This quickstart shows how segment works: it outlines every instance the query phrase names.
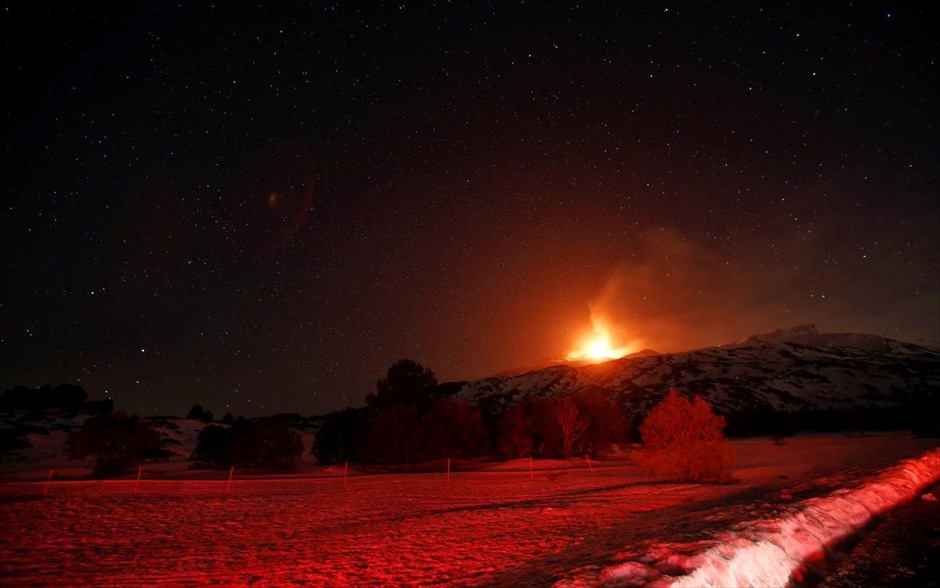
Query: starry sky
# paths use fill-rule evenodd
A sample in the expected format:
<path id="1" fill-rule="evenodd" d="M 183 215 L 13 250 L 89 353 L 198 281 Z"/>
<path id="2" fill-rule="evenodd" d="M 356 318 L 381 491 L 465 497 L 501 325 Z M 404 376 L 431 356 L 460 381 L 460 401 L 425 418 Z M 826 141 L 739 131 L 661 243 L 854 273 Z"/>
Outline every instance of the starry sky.
<path id="1" fill-rule="evenodd" d="M 0 212 L 0 386 L 81 383 L 93 398 L 112 397 L 117 408 L 145 415 L 183 413 L 196 402 L 220 414 L 321 413 L 359 404 L 394 360 L 411 357 L 434 369 L 440 381 L 478 378 L 566 353 L 602 319 L 621 344 L 667 352 L 727 343 L 751 334 L 811 322 L 828 331 L 866 332 L 934 346 L 940 338 L 940 232 L 936 15 L 928 2 L 698 2 L 520 2 L 274 3 L 52 3 L 6 2 L 0 8 L 3 197 Z"/>

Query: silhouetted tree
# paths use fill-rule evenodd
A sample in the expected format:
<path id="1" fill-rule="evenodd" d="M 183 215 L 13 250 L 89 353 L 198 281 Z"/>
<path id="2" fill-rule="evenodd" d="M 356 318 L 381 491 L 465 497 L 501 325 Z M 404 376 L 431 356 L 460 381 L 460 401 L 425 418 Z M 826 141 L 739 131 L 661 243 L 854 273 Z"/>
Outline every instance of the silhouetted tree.
<path id="1" fill-rule="evenodd" d="M 512 404 L 504 411 L 497 425 L 498 435 L 498 449 L 503 456 L 509 458 L 516 458 L 532 456 L 534 452 L 532 407 L 531 403 L 519 401 Z"/>
<path id="2" fill-rule="evenodd" d="M 122 470 L 142 463 L 146 460 L 158 460 L 168 458 L 169 452 L 161 448 L 161 436 L 152 424 L 144 422 L 136 415 L 130 416 L 123 412 L 117 412 L 107 415 L 100 415 L 87 419 L 79 430 L 72 433 L 68 437 L 67 454 L 70 459 L 84 459 L 91 456 L 95 461 L 94 473 L 98 475 Z"/>
<path id="3" fill-rule="evenodd" d="M 200 404 L 194 404 L 186 416 L 187 419 L 194 420 L 203 420 L 205 412 L 203 408 Z"/>
<path id="4" fill-rule="evenodd" d="M 545 457 L 559 457 L 562 452 L 562 435 L 554 414 L 554 400 L 547 398 L 538 398 L 532 402 L 532 434 L 534 451 L 536 456 Z"/>
<path id="5" fill-rule="evenodd" d="M 88 399 L 86 391 L 81 386 L 69 384 L 61 384 L 51 389 L 49 393 L 49 397 L 47 401 L 49 406 L 59 408 L 66 411 L 74 413 L 81 409 Z"/>
<path id="6" fill-rule="evenodd" d="M 196 446 L 190 459 L 195 462 L 198 467 L 215 468 L 226 468 L 234 464 L 231 449 L 231 434 L 228 427 L 217 425 L 210 425 L 203 428 L 198 435 Z"/>
<path id="7" fill-rule="evenodd" d="M 416 406 L 402 404 L 387 405 L 377 412 L 370 423 L 365 443 L 363 455 L 367 460 L 382 463 L 392 464 L 400 468 L 404 465 L 418 462 L 422 456 L 421 451 L 427 439 L 427 429 Z"/>
<path id="8" fill-rule="evenodd" d="M 83 409 L 89 412 L 101 415 L 109 414 L 113 412 L 114 408 L 113 400 L 109 398 L 96 401 L 86 401 L 83 405 Z"/>
<path id="9" fill-rule="evenodd" d="M 396 362 L 388 369 L 386 377 L 377 382 L 375 393 L 366 394 L 366 400 L 368 405 L 380 410 L 395 405 L 402 405 L 423 408 L 427 406 L 434 397 L 438 384 L 433 371 L 410 359 L 404 359 Z"/>
<path id="10" fill-rule="evenodd" d="M 222 468 L 234 465 L 280 471 L 292 469 L 303 453 L 302 439 L 298 433 L 291 430 L 289 420 L 282 416 L 268 416 L 252 422 L 241 417 L 230 426 L 212 425 L 205 427 L 200 433 L 191 459 L 201 467 Z"/>
<path id="11" fill-rule="evenodd" d="M 590 423 L 579 441 L 583 448 L 592 454 L 601 454 L 607 451 L 614 445 L 619 445 L 629 442 L 631 431 L 631 424 L 617 404 L 609 396 L 607 391 L 602 389 L 587 389 L 572 397 Z"/>
<path id="12" fill-rule="evenodd" d="M 423 459 L 438 459 L 448 457 L 468 458 L 484 455 L 487 451 L 487 433 L 480 410 L 476 407 L 472 407 L 462 400 L 447 397 L 435 401 L 426 413 L 424 418 L 428 432 L 423 454 Z"/>
<path id="13" fill-rule="evenodd" d="M 479 407 L 472 407 L 454 396 L 463 385 L 457 382 L 438 384 L 433 371 L 412 360 L 405 359 L 396 362 L 388 369 L 386 377 L 378 381 L 375 392 L 366 395 L 366 401 L 372 411 L 364 436 L 356 454 L 364 460 L 395 465 L 400 468 L 408 464 L 447 457 L 475 457 L 489 452 L 490 436 Z M 326 460 L 340 459 L 333 447 L 342 444 L 349 448 L 353 443 L 352 439 L 342 437 L 334 428 L 341 424 L 343 419 L 354 418 L 351 413 L 326 422 L 320 432 L 314 450 L 322 453 Z M 352 429 L 358 435 L 362 421 L 360 413 L 354 420 Z"/>
<path id="14" fill-rule="evenodd" d="M 413 360 L 405 359 L 396 362 L 388 369 L 386 377 L 377 382 L 376 392 L 365 395 L 367 404 L 377 411 L 370 424 L 364 448 L 364 456 L 381 463 L 390 463 L 399 467 L 418 461 L 422 456 L 421 451 L 427 441 L 428 427 L 422 416 L 438 398 L 436 391 L 438 384 L 433 372 Z"/>
<path id="15" fill-rule="evenodd" d="M 532 401 L 518 401 L 510 405 L 504 412 L 498 425 L 498 445 L 501 454 L 507 457 L 522 457 L 526 456 L 547 457 L 559 457 L 562 453 L 562 434 L 554 415 L 554 401 L 546 398 L 539 398 Z"/>
<path id="16" fill-rule="evenodd" d="M 348 408 L 342 411 L 327 416 L 316 434 L 311 451 L 319 463 L 324 464 L 341 463 L 347 461 L 355 461 L 360 459 L 361 446 L 364 441 L 368 427 L 371 410 Z"/>
<path id="17" fill-rule="evenodd" d="M 725 481 L 729 478 L 732 456 L 731 449 L 723 434 L 726 419 L 713 413 L 711 405 L 701 397 L 697 397 L 691 402 L 675 390 L 671 390 L 664 400 L 653 408 L 639 427 L 644 447 L 637 457 L 640 463 L 658 477 L 695 481 Z"/>
<path id="18" fill-rule="evenodd" d="M 290 428 L 289 420 L 281 415 L 263 417 L 259 420 L 251 423 L 242 430 L 237 423 L 230 428 L 233 433 L 231 450 L 235 463 L 276 471 L 291 470 L 302 455 L 303 447 L 301 436 Z"/>
<path id="19" fill-rule="evenodd" d="M 227 411 L 225 415 L 223 417 L 220 422 L 224 424 L 228 424 L 230 425 L 234 423 L 234 418 L 231 412 Z"/>
<path id="20" fill-rule="evenodd" d="M 81 386 L 69 384 L 61 384 L 54 386 L 48 384 L 38 388 L 30 388 L 23 386 L 17 386 L 0 394 L 0 409 L 19 409 L 41 411 L 52 409 L 74 413 L 84 408 L 87 401 L 87 394 Z"/>
<path id="21" fill-rule="evenodd" d="M 907 422 L 910 429 L 913 434 L 918 437 L 940 437 L 940 421 L 937 417 L 940 412 L 940 394 L 935 393 L 933 394 L 924 394 L 917 398 L 912 404 L 906 416 L 899 419 Z"/>

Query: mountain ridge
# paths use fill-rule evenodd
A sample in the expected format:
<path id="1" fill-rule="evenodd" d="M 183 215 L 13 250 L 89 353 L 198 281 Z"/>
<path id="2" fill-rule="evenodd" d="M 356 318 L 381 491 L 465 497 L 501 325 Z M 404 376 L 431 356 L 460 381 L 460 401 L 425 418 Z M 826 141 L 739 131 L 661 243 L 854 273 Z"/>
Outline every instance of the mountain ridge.
<path id="1" fill-rule="evenodd" d="M 845 409 L 854 407 L 881 408 L 908 406 L 922 397 L 940 397 L 940 351 L 876 335 L 820 332 L 814 324 L 795 327 L 747 337 L 729 344 L 682 352 L 628 357 L 586 365 L 557 364 L 521 374 L 491 377 L 464 383 L 456 394 L 458 398 L 499 413 L 513 402 L 558 397 L 590 391 L 603 393 L 623 409 L 628 416 L 643 414 L 672 388 L 705 398 L 720 412 L 727 414 L 767 411 L 790 412 L 805 410 Z"/>

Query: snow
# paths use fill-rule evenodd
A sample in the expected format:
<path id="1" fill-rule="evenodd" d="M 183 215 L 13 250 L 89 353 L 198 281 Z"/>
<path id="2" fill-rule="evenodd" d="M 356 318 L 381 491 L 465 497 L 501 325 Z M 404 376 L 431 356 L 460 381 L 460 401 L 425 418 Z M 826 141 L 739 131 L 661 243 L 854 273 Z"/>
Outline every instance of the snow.
<path id="1" fill-rule="evenodd" d="M 701 395 L 724 414 L 771 409 L 785 411 L 816 409 L 906 405 L 915 395 L 940 387 L 940 355 L 937 351 L 872 335 L 817 332 L 811 325 L 784 331 L 751 337 L 736 344 L 678 353 L 636 357 L 632 356 L 597 364 L 578 366 L 558 365 L 514 376 L 494 377 L 465 383 L 458 393 L 458 397 L 471 403 L 485 401 L 506 404 L 514 400 L 564 396 L 586 390 L 603 390 L 632 414 L 642 413 L 665 396 L 671 387 Z"/>
<path id="2" fill-rule="evenodd" d="M 916 496 L 918 492 L 940 478 L 940 451 L 932 449 L 919 458 L 905 461 L 889 469 L 856 489 L 842 489 L 828 496 L 802 502 L 795 513 L 773 520 L 745 523 L 737 534 L 724 541 L 725 545 L 709 550 L 703 557 L 694 572 L 673 582 L 674 587 L 728 586 L 785 586 L 793 575 L 800 575 L 802 562 L 817 558 L 830 546 L 847 537 L 867 523 L 871 518 Z"/>
<path id="3" fill-rule="evenodd" d="M 214 480 L 168 479 L 171 472 L 146 470 L 136 494 L 134 479 L 99 481 L 57 481 L 46 487 L 44 472 L 35 471 L 30 482 L 0 482 L 0 572 L 4 585 L 69 584 L 142 585 L 207 583 L 268 586 L 292 584 L 341 585 L 662 585 L 695 573 L 704 581 L 734 568 L 738 580 L 788 577 L 813 548 L 832 541 L 878 509 L 911 496 L 920 479 L 936 468 L 937 442 L 894 434 L 868 437 L 806 436 L 775 447 L 768 438 L 736 442 L 738 483 L 719 485 L 651 482 L 631 460 L 593 462 L 590 470 L 584 460 L 535 462 L 531 475 L 527 459 L 452 473 L 449 483 L 443 472 L 402 475 L 369 475 L 354 467 L 344 484 L 341 467 L 312 469 L 300 476 L 263 479 L 237 475 L 228 493 L 224 476 Z"/>
<path id="4" fill-rule="evenodd" d="M 897 353 L 906 353 L 918 347 L 910 344 L 875 335 L 856 333 L 830 333 L 820 332 L 815 325 L 809 324 L 796 326 L 786 329 L 779 329 L 773 332 L 750 336 L 735 343 L 737 345 L 751 345 L 757 343 L 763 343 L 773 345 L 789 343 L 819 347 L 849 347 L 872 351 L 885 351 Z"/>

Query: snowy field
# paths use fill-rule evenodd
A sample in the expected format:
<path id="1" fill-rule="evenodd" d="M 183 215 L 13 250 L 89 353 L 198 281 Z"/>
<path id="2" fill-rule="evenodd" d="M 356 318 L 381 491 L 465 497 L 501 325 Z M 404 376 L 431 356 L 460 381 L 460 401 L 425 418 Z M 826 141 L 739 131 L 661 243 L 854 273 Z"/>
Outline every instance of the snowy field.
<path id="1" fill-rule="evenodd" d="M 668 585 L 677 580 L 685 585 L 759 584 L 780 584 L 779 579 L 799 578 L 802 561 L 819 557 L 820 547 L 844 538 L 876 513 L 909 499 L 940 474 L 938 443 L 901 433 L 863 437 L 829 436 L 796 437 L 777 447 L 767 439 L 737 441 L 736 483 L 724 485 L 653 483 L 629 460 L 588 464 L 585 460 L 538 462 L 530 474 L 528 460 L 490 465 L 479 471 L 406 475 L 366 475 L 353 470 L 344 485 L 342 468 L 324 468 L 299 477 L 235 479 L 229 489 L 226 480 L 142 479 L 135 492 L 135 480 L 0 483 L 0 578 L 3 585 L 70 584 L 112 585 L 201 584 L 274 586 L 295 585 L 490 585 L 507 586 Z"/>

